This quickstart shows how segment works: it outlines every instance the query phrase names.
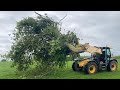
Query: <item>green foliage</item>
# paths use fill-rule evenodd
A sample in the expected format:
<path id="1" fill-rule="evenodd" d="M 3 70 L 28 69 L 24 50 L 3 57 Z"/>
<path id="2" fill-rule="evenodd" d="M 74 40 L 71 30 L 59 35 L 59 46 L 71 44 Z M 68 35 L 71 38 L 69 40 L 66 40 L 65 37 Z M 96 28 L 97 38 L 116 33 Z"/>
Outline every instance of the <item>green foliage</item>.
<path id="1" fill-rule="evenodd" d="M 13 62 L 14 60 L 13 66 L 17 66 L 17 69 L 21 71 L 21 70 L 23 71 L 28 69 L 30 65 L 31 65 L 35 62 L 37 62 L 37 66 L 47 66 L 45 67 L 52 66 L 57 66 L 62 67 L 65 65 L 66 61 L 66 57 L 70 52 L 70 50 L 66 47 L 65 43 L 67 42 L 72 44 L 74 45 L 77 40 L 77 36 L 72 32 L 68 32 L 65 36 L 65 34 L 61 34 L 60 29 L 58 23 L 54 21 L 54 20 L 50 18 L 46 15 L 45 16 L 39 15 L 39 16 L 35 18 L 29 17 L 25 18 L 17 23 L 17 25 L 13 33 L 13 39 L 14 41 L 10 51 L 8 55 Z"/>

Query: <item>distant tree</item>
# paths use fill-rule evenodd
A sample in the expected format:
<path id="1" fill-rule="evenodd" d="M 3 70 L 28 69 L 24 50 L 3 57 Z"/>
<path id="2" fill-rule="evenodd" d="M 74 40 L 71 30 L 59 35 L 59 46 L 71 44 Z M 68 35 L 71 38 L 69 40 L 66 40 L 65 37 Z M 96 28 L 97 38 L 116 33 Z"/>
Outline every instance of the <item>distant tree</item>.
<path id="1" fill-rule="evenodd" d="M 6 59 L 2 59 L 1 62 L 3 62 L 8 61 Z"/>

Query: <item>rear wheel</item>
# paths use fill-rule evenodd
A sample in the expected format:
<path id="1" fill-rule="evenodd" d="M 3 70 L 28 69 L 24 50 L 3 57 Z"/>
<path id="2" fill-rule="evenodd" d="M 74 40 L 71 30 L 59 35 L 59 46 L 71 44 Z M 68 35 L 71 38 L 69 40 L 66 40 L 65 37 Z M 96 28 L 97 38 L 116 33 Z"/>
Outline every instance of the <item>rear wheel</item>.
<path id="1" fill-rule="evenodd" d="M 107 69 L 108 71 L 112 71 L 112 72 L 117 70 L 118 66 L 117 62 L 115 61 L 111 61 L 108 65 Z"/>
<path id="2" fill-rule="evenodd" d="M 79 67 L 79 65 L 77 61 L 75 61 L 72 65 L 73 72 L 74 71 L 81 71 L 82 69 L 83 68 Z"/>
<path id="3" fill-rule="evenodd" d="M 94 62 L 88 62 L 84 67 L 84 72 L 87 74 L 93 74 L 97 72 L 98 68 L 97 69 L 97 64 Z"/>

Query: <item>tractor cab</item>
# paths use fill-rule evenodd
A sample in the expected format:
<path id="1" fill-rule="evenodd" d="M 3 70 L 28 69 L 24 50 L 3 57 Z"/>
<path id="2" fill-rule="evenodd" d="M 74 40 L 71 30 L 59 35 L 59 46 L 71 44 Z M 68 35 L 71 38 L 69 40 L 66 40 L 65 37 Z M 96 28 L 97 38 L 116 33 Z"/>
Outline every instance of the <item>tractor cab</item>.
<path id="1" fill-rule="evenodd" d="M 102 52 L 102 54 L 97 54 L 94 58 L 93 56 L 93 60 L 95 60 L 98 64 L 102 63 L 106 65 L 107 67 L 109 60 L 110 62 L 111 56 L 111 54 L 110 47 L 100 47 Z"/>
<path id="2" fill-rule="evenodd" d="M 105 64 L 105 62 L 110 60 L 111 56 L 111 52 L 109 47 L 102 47 L 101 50 L 102 50 L 102 54 L 100 56 L 100 60 L 104 62 Z"/>

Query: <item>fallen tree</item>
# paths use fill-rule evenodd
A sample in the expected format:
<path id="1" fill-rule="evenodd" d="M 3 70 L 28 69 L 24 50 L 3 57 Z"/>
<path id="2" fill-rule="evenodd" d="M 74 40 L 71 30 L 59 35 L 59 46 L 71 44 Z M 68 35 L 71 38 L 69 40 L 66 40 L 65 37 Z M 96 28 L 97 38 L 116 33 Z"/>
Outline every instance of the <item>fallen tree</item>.
<path id="1" fill-rule="evenodd" d="M 17 69 L 21 71 L 24 71 L 28 69 L 31 64 L 32 66 L 35 62 L 36 63 L 36 67 L 45 67 L 43 68 L 57 66 L 62 67 L 65 65 L 66 61 L 66 56 L 70 54 L 71 50 L 66 46 L 66 42 L 72 44 L 70 45 L 75 45 L 74 41 L 78 41 L 78 39 L 75 33 L 69 31 L 67 34 L 63 34 L 60 32 L 61 30 L 58 22 L 55 21 L 51 18 L 46 15 L 40 15 L 40 14 L 35 18 L 31 17 L 27 17 L 22 20 L 18 21 L 16 27 L 13 33 L 13 43 L 11 47 L 11 49 L 8 55 L 9 57 L 13 62 L 13 66 L 17 66 Z"/>

